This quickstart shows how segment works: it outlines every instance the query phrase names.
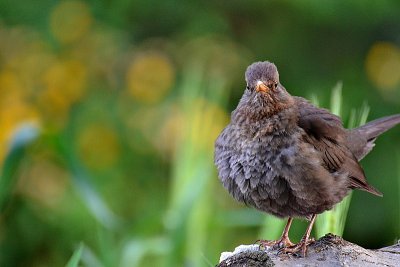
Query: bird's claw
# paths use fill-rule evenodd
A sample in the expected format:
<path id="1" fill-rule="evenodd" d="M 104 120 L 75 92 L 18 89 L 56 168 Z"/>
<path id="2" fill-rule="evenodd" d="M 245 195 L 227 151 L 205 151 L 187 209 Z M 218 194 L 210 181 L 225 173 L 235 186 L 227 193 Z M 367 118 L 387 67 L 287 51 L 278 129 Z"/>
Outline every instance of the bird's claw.
<path id="1" fill-rule="evenodd" d="M 305 257 L 307 253 L 307 249 L 309 245 L 315 242 L 315 240 L 314 238 L 310 238 L 307 240 L 302 239 L 299 243 L 291 246 L 283 247 L 278 250 L 278 254 L 292 254 L 292 255 Z"/>
<path id="2" fill-rule="evenodd" d="M 258 240 L 257 239 L 256 244 L 259 244 L 260 249 L 264 250 L 265 249 L 269 247 L 271 247 L 275 249 L 281 249 L 286 247 L 290 247 L 295 245 L 296 244 L 292 243 L 288 237 L 283 237 L 277 240 Z"/>

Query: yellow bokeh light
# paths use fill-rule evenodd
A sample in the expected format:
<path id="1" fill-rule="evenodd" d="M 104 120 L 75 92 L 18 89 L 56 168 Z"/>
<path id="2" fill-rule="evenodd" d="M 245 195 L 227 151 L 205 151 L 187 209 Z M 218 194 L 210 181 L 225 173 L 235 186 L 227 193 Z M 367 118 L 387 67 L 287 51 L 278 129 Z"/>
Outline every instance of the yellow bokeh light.
<path id="1" fill-rule="evenodd" d="M 2 105 L 0 112 L 0 124 L 2 128 L 1 134 L 8 134 L 12 133 L 17 126 L 22 123 L 27 122 L 38 122 L 38 116 L 36 110 L 31 106 L 21 100 L 16 100 L 11 102 L 7 105 Z"/>
<path id="2" fill-rule="evenodd" d="M 73 47 L 69 52 L 71 57 L 84 61 L 97 81 L 101 79 L 115 79 L 117 78 L 112 76 L 117 72 L 116 65 L 121 58 L 124 52 L 121 48 L 121 44 L 123 41 L 118 33 L 104 27 L 98 27 L 89 32 L 80 40 L 79 45 Z"/>
<path id="3" fill-rule="evenodd" d="M 25 100 L 26 96 L 16 74 L 10 71 L 5 70 L 0 73 L 0 123 L 1 127 L 0 136 L 0 162 L 2 162 L 8 148 L 8 144 L 11 140 L 15 130 L 20 124 L 28 122 L 39 123 L 39 118 L 38 113 L 34 107 Z"/>
<path id="4" fill-rule="evenodd" d="M 148 103 L 155 103 L 162 99 L 173 85 L 175 77 L 175 70 L 169 59 L 164 55 L 160 53 L 148 53 L 135 58 L 131 63 L 128 68 L 126 76 L 126 80 L 129 91 L 134 98 L 138 101 Z"/>
<path id="5" fill-rule="evenodd" d="M 59 42 L 66 44 L 72 43 L 80 38 L 86 34 L 90 27 L 92 22 L 92 17 L 89 8 L 86 3 L 75 0 L 70 1 L 62 1 L 52 10 L 50 20 L 50 24 L 51 32 Z"/>
<path id="6" fill-rule="evenodd" d="M 18 99 L 22 97 L 23 91 L 23 87 L 18 77 L 14 72 L 8 70 L 4 70 L 0 72 L 0 105 L 2 106 L 4 102 L 4 104 L 8 103 L 14 99 Z"/>
<path id="7" fill-rule="evenodd" d="M 185 113 L 185 126 L 190 143 L 195 144 L 199 150 L 203 150 L 212 151 L 215 140 L 223 128 L 226 124 L 228 120 L 228 116 L 225 111 L 218 106 L 203 99 L 197 99 L 193 104 L 189 111 Z"/>
<path id="8" fill-rule="evenodd" d="M 50 65 L 53 63 L 54 59 L 53 55 L 45 51 L 29 51 L 23 55 L 21 52 L 21 55 L 13 60 L 18 61 L 13 69 L 17 72 L 19 79 L 24 87 L 24 91 L 28 94 L 33 95 L 37 93 L 37 89 L 41 87 L 41 77 L 48 67 Z"/>
<path id="9" fill-rule="evenodd" d="M 123 96 L 121 96 L 120 105 L 118 105 L 124 109 L 120 111 L 122 116 L 129 135 L 130 137 L 127 141 L 133 151 L 143 154 L 148 154 L 151 150 L 151 145 L 156 138 L 163 115 L 162 110 L 157 107 L 151 106 L 145 106 L 137 108 L 130 109 L 126 106 L 129 105 L 132 107 L 131 101 L 122 100 Z"/>
<path id="10" fill-rule="evenodd" d="M 168 116 L 161 125 L 161 129 L 157 133 L 157 138 L 153 138 L 154 145 L 162 152 L 169 154 L 173 153 L 177 147 L 177 143 L 181 141 L 185 123 L 185 118 L 184 114 L 181 110 L 174 106 L 170 112 L 168 112 Z"/>
<path id="11" fill-rule="evenodd" d="M 115 131 L 111 128 L 105 125 L 99 123 L 95 124 L 95 123 L 84 128 L 80 133 L 78 139 L 78 147 L 81 158 L 86 165 L 90 168 L 97 170 L 99 170 L 112 167 L 118 161 L 120 154 L 120 147 L 117 135 Z"/>
<path id="12" fill-rule="evenodd" d="M 387 42 L 378 42 L 373 45 L 370 49 L 367 56 L 366 61 L 366 69 L 369 79 L 379 88 L 385 90 L 392 90 L 400 84 L 400 48 L 391 43 Z"/>
<path id="13" fill-rule="evenodd" d="M 64 117 L 68 111 L 71 104 L 82 98 L 85 91 L 87 79 L 87 68 L 79 61 L 73 59 L 53 63 L 44 73 L 42 79 L 45 89 L 39 94 L 38 103 L 45 114 L 46 115 Z"/>
<path id="14" fill-rule="evenodd" d="M 18 186 L 18 190 L 24 195 L 40 203 L 41 204 L 51 208 L 56 208 L 62 200 L 65 194 L 68 184 L 69 176 L 66 171 L 53 163 L 42 158 L 36 157 L 31 165 L 27 168 L 23 170 Z"/>

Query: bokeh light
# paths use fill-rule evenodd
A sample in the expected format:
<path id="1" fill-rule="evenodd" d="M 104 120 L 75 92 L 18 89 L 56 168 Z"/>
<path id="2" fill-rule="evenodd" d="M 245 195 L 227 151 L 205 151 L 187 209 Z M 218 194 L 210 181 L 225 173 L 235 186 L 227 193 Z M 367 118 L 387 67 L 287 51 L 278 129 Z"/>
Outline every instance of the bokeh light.
<path id="1" fill-rule="evenodd" d="M 226 112 L 216 105 L 205 100 L 200 98 L 196 100 L 193 104 L 189 113 L 185 113 L 185 123 L 186 127 L 189 131 L 189 137 L 190 143 L 194 144 L 196 150 L 201 150 L 212 151 L 214 143 L 217 137 L 227 123 L 229 118 Z"/>
<path id="2" fill-rule="evenodd" d="M 8 145 L 11 140 L 15 130 L 19 125 L 26 122 L 39 123 L 40 120 L 39 115 L 35 107 L 28 102 L 24 93 L 24 88 L 20 82 L 17 75 L 11 71 L 4 70 L 0 72 L 0 123 L 1 127 L 0 136 L 0 159 L 3 163 L 5 153 L 8 149 Z"/>
<path id="3" fill-rule="evenodd" d="M 400 48 L 394 44 L 389 42 L 376 42 L 370 49 L 367 56 L 366 61 L 366 68 L 368 76 L 373 83 L 380 89 L 390 91 L 400 86 Z"/>
<path id="4" fill-rule="evenodd" d="M 169 156 L 174 154 L 177 144 L 177 143 L 181 141 L 185 123 L 185 116 L 183 112 L 179 108 L 176 104 L 171 106 L 167 113 L 166 112 L 167 116 L 161 124 L 160 130 L 156 132 L 156 136 L 152 139 L 155 147 L 161 152 Z"/>
<path id="5" fill-rule="evenodd" d="M 120 156 L 120 148 L 115 130 L 108 126 L 100 123 L 91 123 L 93 124 L 86 125 L 79 134 L 77 142 L 79 154 L 84 164 L 89 168 L 95 170 L 103 170 L 111 167 L 116 164 Z"/>
<path id="6" fill-rule="evenodd" d="M 32 199 L 40 205 L 50 208 L 57 208 L 64 198 L 67 187 L 68 186 L 70 177 L 67 171 L 54 163 L 43 157 L 43 155 L 39 155 L 34 157 L 32 162 L 23 171 L 18 185 L 18 189 L 20 193 Z"/>
<path id="7" fill-rule="evenodd" d="M 175 77 L 175 70 L 170 59 L 164 54 L 156 52 L 148 52 L 137 56 L 133 59 L 128 68 L 126 76 L 126 80 L 129 91 L 136 101 L 146 103 L 154 103 L 159 101 L 164 98 L 168 91 L 170 90 L 174 83 Z"/>
<path id="8" fill-rule="evenodd" d="M 51 31 L 55 37 L 60 43 L 65 44 L 69 44 L 74 42 L 78 40 L 87 33 L 92 23 L 92 19 L 89 8 L 85 2 L 73 0 L 71 1 L 61 1 L 56 5 L 51 14 L 50 19 L 50 25 Z"/>
<path id="9" fill-rule="evenodd" d="M 63 122 L 68 114 L 69 108 L 72 104 L 79 100 L 85 94 L 87 75 L 87 70 L 83 62 L 71 59 L 66 60 L 54 61 L 43 74 L 42 80 L 44 88 L 38 95 L 38 104 L 41 108 L 44 116 L 57 120 L 61 120 Z"/>

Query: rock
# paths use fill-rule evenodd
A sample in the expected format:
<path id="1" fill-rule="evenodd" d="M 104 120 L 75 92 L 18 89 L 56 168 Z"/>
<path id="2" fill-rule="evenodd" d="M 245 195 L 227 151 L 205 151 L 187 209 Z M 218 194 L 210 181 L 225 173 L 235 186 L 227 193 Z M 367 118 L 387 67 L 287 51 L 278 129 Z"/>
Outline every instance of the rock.
<path id="1" fill-rule="evenodd" d="M 258 245 L 242 245 L 236 248 L 234 252 L 225 252 L 221 254 L 220 263 L 216 266 L 220 267 L 252 266 L 309 266 L 307 267 L 320 266 L 332 267 L 335 266 L 360 266 L 364 267 L 371 266 L 400 266 L 400 243 L 384 248 L 374 250 L 366 249 L 345 240 L 340 237 L 330 234 L 326 235 L 309 246 L 307 256 L 303 258 L 297 255 L 280 254 L 277 249 L 272 248 L 260 249 Z"/>

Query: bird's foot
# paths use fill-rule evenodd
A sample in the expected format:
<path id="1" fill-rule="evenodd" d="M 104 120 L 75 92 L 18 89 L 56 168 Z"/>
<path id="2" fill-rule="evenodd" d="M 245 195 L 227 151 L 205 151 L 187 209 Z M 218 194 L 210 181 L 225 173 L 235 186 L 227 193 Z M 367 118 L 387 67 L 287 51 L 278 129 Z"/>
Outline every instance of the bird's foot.
<path id="1" fill-rule="evenodd" d="M 297 244 L 291 246 L 283 247 L 279 250 L 279 254 L 289 254 L 296 255 L 300 256 L 305 257 L 307 253 L 307 246 L 315 242 L 315 239 L 313 238 L 306 239 L 308 240 L 303 239 Z"/>
<path id="2" fill-rule="evenodd" d="M 257 239 L 256 244 L 259 244 L 260 249 L 265 249 L 269 247 L 271 247 L 275 249 L 282 249 L 282 248 L 295 246 L 295 244 L 290 241 L 289 237 L 281 237 L 280 239 L 276 240 L 258 240 Z"/>

